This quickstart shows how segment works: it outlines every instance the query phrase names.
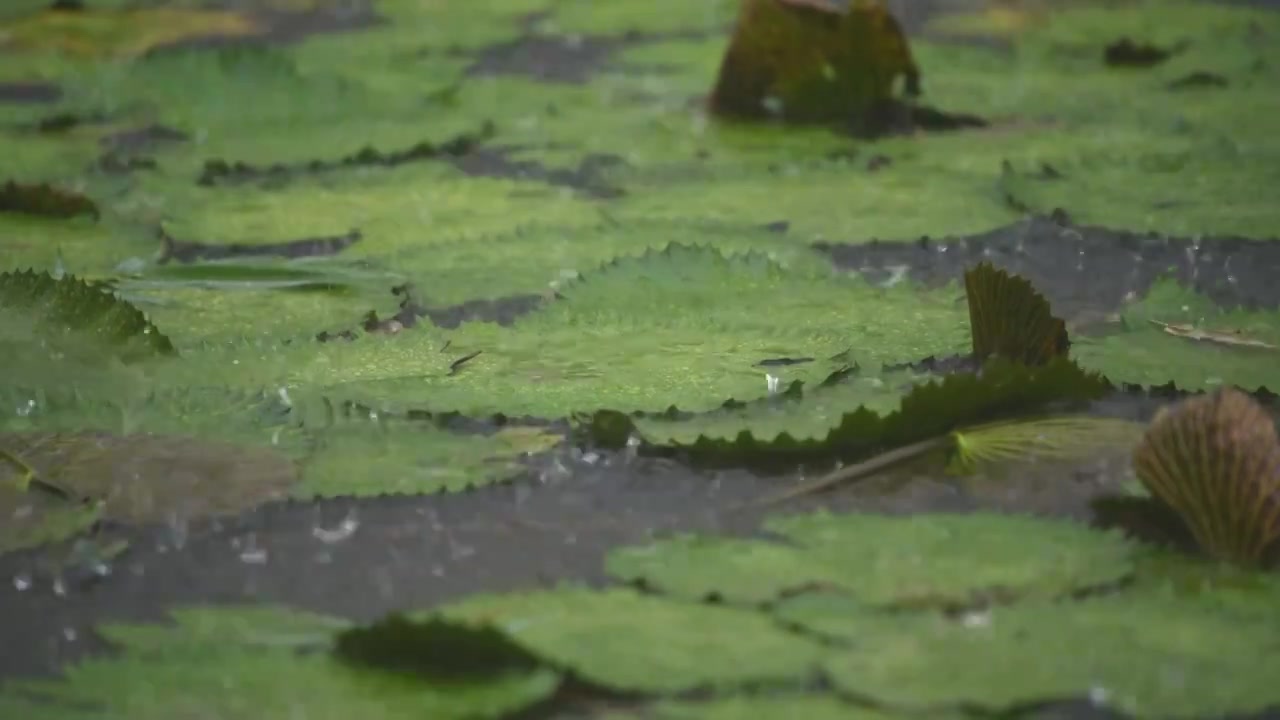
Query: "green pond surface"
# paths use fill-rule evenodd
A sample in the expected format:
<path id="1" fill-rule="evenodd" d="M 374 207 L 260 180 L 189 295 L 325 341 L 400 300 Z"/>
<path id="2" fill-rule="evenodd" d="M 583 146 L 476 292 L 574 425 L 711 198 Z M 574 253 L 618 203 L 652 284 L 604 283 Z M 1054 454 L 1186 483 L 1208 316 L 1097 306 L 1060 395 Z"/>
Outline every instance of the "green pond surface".
<path id="1" fill-rule="evenodd" d="M 984 126 L 863 138 L 828 128 L 719 120 L 706 107 L 741 4 L 733 0 L 368 0 L 87 0 L 85 10 L 49 10 L 47 0 L 19 0 L 0 7 L 0 616 L 0 718 L 267 718 L 1027 718 L 1036 706 L 1064 701 L 1141 718 L 1244 717 L 1280 706 L 1280 580 L 1273 573 L 1222 566 L 1086 523 L 1094 494 L 1135 493 L 1130 440 L 1160 402 L 1133 388 L 1280 390 L 1280 266 L 1280 13 L 1250 4 L 1184 0 L 947 2 L 927 10 L 889 2 L 905 23 L 929 109 L 984 119 Z M 860 496 L 766 510 L 742 507 L 884 444 L 905 445 L 1064 396 L 1088 396 L 1128 421 L 1100 447 L 958 477 L 934 456 L 861 484 Z M 962 272 L 985 259 L 1029 279 L 1067 322 L 1074 364 L 958 376 L 945 365 L 973 343 Z M 1143 67 L 1109 66 L 1106 49 L 1125 38 L 1169 53 Z M 308 557 L 307 564 L 271 580 L 280 557 Z"/>

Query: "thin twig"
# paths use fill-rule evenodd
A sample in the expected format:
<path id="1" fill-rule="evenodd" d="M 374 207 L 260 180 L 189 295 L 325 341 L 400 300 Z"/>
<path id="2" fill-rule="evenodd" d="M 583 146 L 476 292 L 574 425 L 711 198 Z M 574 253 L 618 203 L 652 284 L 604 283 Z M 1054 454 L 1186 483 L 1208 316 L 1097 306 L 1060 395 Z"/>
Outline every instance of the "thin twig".
<path id="1" fill-rule="evenodd" d="M 842 468 L 810 482 L 804 483 L 781 492 L 752 503 L 753 506 L 771 506 L 800 497 L 825 492 L 843 483 L 855 480 L 887 467 L 919 457 L 930 451 L 945 447 L 951 442 L 951 433 L 894 449 L 859 463 Z"/>

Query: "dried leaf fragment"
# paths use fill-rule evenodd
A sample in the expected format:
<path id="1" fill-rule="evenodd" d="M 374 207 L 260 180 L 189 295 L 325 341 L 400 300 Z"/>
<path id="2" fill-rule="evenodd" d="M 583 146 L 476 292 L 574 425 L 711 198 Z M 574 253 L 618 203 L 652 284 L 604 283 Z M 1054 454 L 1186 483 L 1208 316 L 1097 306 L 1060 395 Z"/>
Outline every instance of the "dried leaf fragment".
<path id="1" fill-rule="evenodd" d="M 1262 407 L 1249 396 L 1235 389 L 1225 388 L 1159 411 L 1134 453 L 1135 474 L 1152 495 L 1179 514 L 1204 551 L 1215 558 L 1244 565 L 1261 563 L 1270 545 L 1280 538 L 1280 444 L 1274 423 Z"/>
<path id="2" fill-rule="evenodd" d="M 1230 332 L 1213 331 L 1201 329 L 1189 324 L 1170 324 L 1152 319 L 1148 321 L 1161 328 L 1168 334 L 1192 340 L 1216 343 L 1231 346 L 1252 347 L 1268 349 L 1280 349 L 1276 345 L 1245 336 L 1240 331 Z"/>

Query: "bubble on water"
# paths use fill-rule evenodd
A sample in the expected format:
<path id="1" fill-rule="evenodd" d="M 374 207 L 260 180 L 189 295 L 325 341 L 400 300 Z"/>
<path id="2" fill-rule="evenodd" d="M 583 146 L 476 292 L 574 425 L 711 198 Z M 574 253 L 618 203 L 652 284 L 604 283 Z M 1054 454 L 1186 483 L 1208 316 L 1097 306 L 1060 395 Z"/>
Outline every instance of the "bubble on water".
<path id="1" fill-rule="evenodd" d="M 66 597 L 66 589 L 63 577 L 59 576 L 53 580 L 52 588 L 53 592 L 56 596 L 62 597 Z"/>
<path id="2" fill-rule="evenodd" d="M 600 460 L 600 455 L 592 451 L 584 453 L 581 457 L 581 461 L 586 464 L 593 465 Z"/>
<path id="3" fill-rule="evenodd" d="M 62 633 L 64 638 L 69 642 L 75 642 L 78 637 L 78 633 L 74 628 L 70 627 L 64 627 Z"/>
<path id="4" fill-rule="evenodd" d="M 30 589 L 33 583 L 31 576 L 26 573 L 20 573 L 12 578 L 13 584 L 16 590 L 20 592 L 23 592 Z"/>
<path id="5" fill-rule="evenodd" d="M 778 392 L 778 387 L 780 378 L 771 374 L 766 373 L 766 378 L 767 392 L 770 394 L 774 394 Z"/>
<path id="6" fill-rule="evenodd" d="M 1106 704 L 1109 698 L 1109 692 L 1106 688 L 1096 685 L 1090 688 L 1088 692 L 1088 696 L 1090 703 L 1097 706 Z"/>
<path id="7" fill-rule="evenodd" d="M 989 611 L 973 611 L 964 614 L 961 619 L 961 624 L 966 628 L 972 629 L 989 627 L 991 623 L 992 617 Z"/>
<path id="8" fill-rule="evenodd" d="M 33 412 L 36 407 L 36 403 L 34 399 L 28 399 L 25 404 L 22 404 L 17 407 L 15 411 L 18 416 L 23 417 L 27 417 Z"/>

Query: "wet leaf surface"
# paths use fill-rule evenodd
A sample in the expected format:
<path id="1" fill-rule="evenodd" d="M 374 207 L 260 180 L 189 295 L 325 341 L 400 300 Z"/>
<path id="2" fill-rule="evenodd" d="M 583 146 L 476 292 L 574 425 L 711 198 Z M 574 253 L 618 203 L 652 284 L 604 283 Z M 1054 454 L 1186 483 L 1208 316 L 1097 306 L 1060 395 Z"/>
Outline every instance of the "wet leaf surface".
<path id="1" fill-rule="evenodd" d="M 839 492 L 792 500 L 843 528 L 883 519 L 886 542 L 837 536 L 872 553 L 839 552 L 808 537 L 782 542 L 758 500 L 806 483 L 815 462 L 857 457 L 1079 392 L 1089 417 L 1141 423 L 1186 391 L 1240 385 L 1275 416 L 1275 352 L 1239 340 L 1277 345 L 1276 97 L 1280 16 L 1255 4 L 1179 1 L 1098 6 L 885 0 L 896 24 L 843 49 L 894 73 L 923 76 L 921 99 L 877 119 L 918 132 L 868 141 L 842 131 L 723 120 L 707 109 L 727 50 L 734 57 L 740 2 L 499 0 L 481 5 L 390 0 L 238 0 L 216 4 L 94 2 L 75 12 L 21 0 L 0 7 L 0 150 L 7 183 L 42 190 L 60 215 L 0 212 L 0 242 L 9 270 L 78 278 L 131 304 L 87 314 L 57 293 L 4 305 L 0 429 L 22 461 L 0 464 L 1 635 L 24 652 L 0 653 L 0 715 L 20 717 L 499 716 L 749 716 L 753 713 L 910 717 L 913 696 L 942 703 L 915 713 L 944 718 L 964 704 L 1022 717 L 1221 716 L 1276 704 L 1254 659 L 1266 656 L 1265 575 L 1225 575 L 1181 554 L 1156 562 L 1109 554 L 1116 536 L 1084 529 L 1136 482 L 1124 441 L 1084 457 L 1014 456 L 1007 444 L 961 477 L 930 457 L 884 469 Z M 532 639 L 545 667 L 448 685 L 350 666 L 325 651 L 344 623 L 285 611 L 191 610 L 162 625 L 171 608 L 229 601 L 285 604 L 368 623 L 400 610 L 483 607 Z M 982 263 L 1025 279 L 1071 330 L 1071 365 L 976 374 L 964 310 L 964 274 Z M 772 603 L 812 577 L 850 592 L 821 616 L 804 587 L 772 614 L 619 591 L 555 590 L 562 581 L 608 583 L 606 557 L 669 544 L 672 533 L 715 547 L 716 563 L 672 562 L 643 570 L 689 596 L 707 589 Z M 1108 67 L 1107 46 L 1122 38 L 1170 53 L 1144 68 Z M 69 666 L 72 674 L 39 690 L 56 704 L 34 703 L 10 678 Z M 892 604 L 919 586 L 933 599 L 893 620 L 867 610 L 867 596 Z M 71 502 L 27 467 L 103 494 L 104 506 Z M 723 546 L 804 554 L 728 568 Z M 931 609 L 993 597 L 1013 604 L 943 619 Z M 588 687 L 594 683 L 639 693 L 719 685 L 723 691 L 657 699 Z M 594 442 L 564 443 L 574 414 L 595 419 Z M 694 470 L 676 450 L 701 447 L 726 470 Z M 187 504 L 230 513 L 186 519 L 162 511 Z M 830 570 L 880 557 L 858 582 Z M 837 620 L 866 634 L 868 644 L 843 647 Z M 1107 587 L 1085 602 L 1070 593 L 1097 582 Z M 990 644 L 959 632 L 987 627 Z"/>
<path id="2" fill-rule="evenodd" d="M 962 607 L 1007 602 L 1022 598 L 1059 596 L 1121 581 L 1131 572 L 1131 545 L 1115 535 L 1105 535 L 1071 523 L 1054 524 L 998 515 L 920 515 L 909 518 L 889 518 L 875 515 L 835 516 L 818 514 L 787 517 L 766 522 L 765 529 L 779 538 L 774 542 L 690 537 L 650 546 L 620 550 L 609 557 L 608 569 L 618 579 L 636 581 L 657 590 L 698 599 L 715 596 L 731 602 L 765 603 L 814 587 L 833 589 L 866 607 Z"/>

